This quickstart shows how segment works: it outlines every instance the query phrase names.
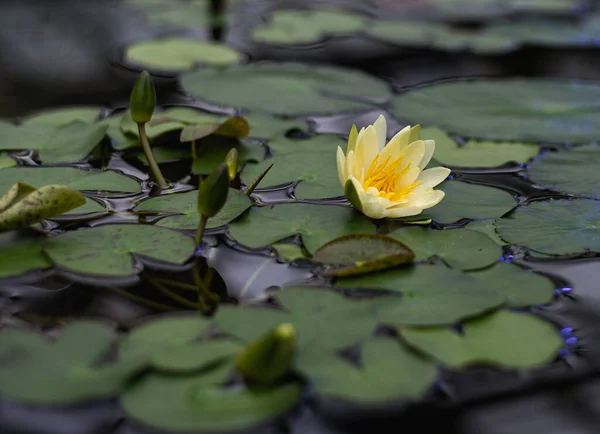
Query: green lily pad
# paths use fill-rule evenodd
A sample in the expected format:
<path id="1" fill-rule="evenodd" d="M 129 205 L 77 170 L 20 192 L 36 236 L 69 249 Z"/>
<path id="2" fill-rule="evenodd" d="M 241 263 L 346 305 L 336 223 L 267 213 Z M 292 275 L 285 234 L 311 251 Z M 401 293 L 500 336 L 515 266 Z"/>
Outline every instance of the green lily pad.
<path id="1" fill-rule="evenodd" d="M 73 189 L 92 191 L 96 193 L 115 192 L 131 193 L 139 192 L 140 186 L 137 181 L 112 171 L 89 171 L 68 167 L 35 168 L 31 167 L 20 167 L 14 168 L 3 169 L 0 173 L 0 191 L 5 191 L 12 185 L 17 182 L 24 180 L 29 184 L 37 188 L 50 184 L 58 184 L 67 186 Z"/>
<path id="2" fill-rule="evenodd" d="M 502 253 L 500 248 L 485 234 L 467 229 L 437 230 L 420 227 L 407 227 L 391 232 L 389 236 L 400 241 L 415 251 L 417 262 L 436 256 L 440 258 L 451 267 L 463 270 L 472 270 L 486 267 L 497 262 Z"/>
<path id="3" fill-rule="evenodd" d="M 272 13 L 268 24 L 253 28 L 252 38 L 255 42 L 276 45 L 308 44 L 318 42 L 326 37 L 350 35 L 362 29 L 368 24 L 363 16 L 341 10 L 277 10 Z"/>
<path id="4" fill-rule="evenodd" d="M 253 179 L 265 170 L 269 165 L 274 164 L 272 168 L 260 184 L 261 188 L 291 183 L 295 181 L 302 181 L 296 187 L 294 193 L 297 198 L 309 198 L 313 199 L 343 196 L 343 189 L 340 184 L 335 164 L 337 145 L 343 145 L 342 140 L 333 135 L 319 135 L 309 139 L 299 140 L 288 139 L 284 137 L 277 138 L 268 143 L 274 156 L 258 164 L 247 165 L 242 173 L 241 180 L 249 186 Z"/>
<path id="5" fill-rule="evenodd" d="M 537 155 L 539 151 L 538 145 L 533 144 L 509 142 L 498 142 L 469 140 L 464 146 L 460 146 L 453 140 L 442 130 L 434 127 L 422 128 L 421 137 L 425 139 L 435 140 L 435 158 L 437 162 L 444 165 L 454 167 L 469 167 L 486 168 L 497 167 L 509 162 L 517 161 L 515 162 L 523 163 Z"/>
<path id="6" fill-rule="evenodd" d="M 264 247 L 288 237 L 300 234 L 305 247 L 311 253 L 324 244 L 336 238 L 346 235 L 361 233 L 375 233 L 375 227 L 369 219 L 347 207 L 293 203 L 260 208 L 254 207 L 241 217 L 229 225 L 230 235 L 239 243 L 250 248 L 259 248 Z"/>
<path id="7" fill-rule="evenodd" d="M 424 87 L 399 95 L 394 101 L 394 112 L 397 116 L 410 122 L 437 126 L 450 133 L 464 136 L 499 140 L 533 142 L 567 142 L 582 143 L 594 141 L 600 134 L 600 126 L 597 122 L 600 108 L 597 103 L 600 96 L 600 85 L 589 83 L 536 79 L 480 79 L 467 81 L 447 82 Z"/>
<path id="8" fill-rule="evenodd" d="M 325 270 L 325 275 L 332 276 L 348 276 L 367 273 L 395 267 L 402 264 L 411 263 L 416 255 L 406 245 L 393 238 L 377 234 L 355 234 L 341 237 L 333 240 L 322 246 L 314 252 L 312 260 L 332 267 Z"/>
<path id="9" fill-rule="evenodd" d="M 165 163 L 177 161 L 188 158 L 192 158 L 191 151 L 188 147 L 182 148 L 174 148 L 154 147 L 152 151 L 155 161 L 160 164 Z M 141 149 L 139 152 L 135 153 L 135 157 L 144 164 L 148 166 L 148 161 L 144 152 Z"/>
<path id="10" fill-rule="evenodd" d="M 299 259 L 305 259 L 310 257 L 303 247 L 294 244 L 282 243 L 277 244 L 273 244 L 271 247 L 277 252 L 278 260 L 285 262 L 292 262 Z"/>
<path id="11" fill-rule="evenodd" d="M 10 150 L 21 149 L 31 149 L 36 151 L 42 161 L 46 163 L 69 162 L 81 160 L 88 156 L 91 152 L 103 139 L 107 131 L 107 126 L 100 124 L 88 124 L 80 121 L 76 121 L 65 125 L 53 126 L 51 124 L 35 123 L 18 126 L 0 122 L 0 149 Z"/>
<path id="12" fill-rule="evenodd" d="M 6 278 L 20 275 L 33 270 L 49 269 L 52 265 L 42 253 L 42 243 L 43 237 L 13 231 L 0 234 L 0 278 Z"/>
<path id="13" fill-rule="evenodd" d="M 192 95 L 221 106 L 230 106 L 240 109 L 284 115 L 318 115 L 361 110 L 374 107 L 367 100 L 385 102 L 390 98 L 390 90 L 385 83 L 364 73 L 347 69 L 309 65 L 261 63 L 247 66 L 233 67 L 223 71 L 202 70 L 182 75 L 182 87 Z"/>
<path id="14" fill-rule="evenodd" d="M 361 369 L 340 357 L 326 352 L 306 351 L 300 354 L 297 361 L 297 368 L 308 377 L 317 394 L 365 405 L 379 404 L 402 399 L 420 399 L 433 383 L 437 374 L 437 370 L 435 364 L 403 346 L 396 340 L 380 338 L 370 338 L 363 343 L 361 353 Z"/>
<path id="15" fill-rule="evenodd" d="M 136 207 L 136 211 L 151 212 L 170 212 L 179 214 L 161 219 L 156 225 L 177 229 L 196 229 L 199 223 L 200 218 L 196 204 L 198 191 L 185 192 L 187 193 L 161 195 L 144 201 Z M 225 205 L 218 214 L 208 220 L 207 228 L 213 228 L 225 225 L 234 220 L 252 205 L 252 200 L 243 192 L 239 190 L 230 189 L 227 201 Z"/>
<path id="16" fill-rule="evenodd" d="M 307 131 L 309 128 L 307 120 L 295 119 L 288 119 L 276 117 L 262 113 L 248 113 L 244 115 L 250 126 L 250 132 L 249 137 L 254 138 L 269 140 L 279 136 L 282 136 L 289 131 L 296 129 L 303 131 Z"/>
<path id="17" fill-rule="evenodd" d="M 537 46 L 535 47 L 544 46 L 555 48 L 570 48 L 592 46 L 594 39 L 594 33 L 585 31 L 587 30 L 579 24 L 571 23 L 566 23 L 560 20 L 533 20 L 521 20 L 513 22 L 503 22 L 493 23 L 486 27 L 486 34 L 500 38 L 512 38 L 523 44 Z"/>
<path id="18" fill-rule="evenodd" d="M 317 351 L 317 349 L 341 349 L 349 346 L 371 334 L 377 324 L 375 313 L 376 308 L 393 297 L 386 297 L 370 300 L 354 300 L 325 289 L 297 288 L 288 288 L 277 293 L 277 297 L 287 312 L 267 308 L 251 307 L 222 307 L 215 316 L 216 323 L 223 332 L 249 342 L 265 334 L 281 323 L 292 323 L 297 332 L 297 346 L 300 351 L 305 350 Z"/>
<path id="19" fill-rule="evenodd" d="M 263 160 L 265 155 L 265 149 L 262 145 L 250 143 L 246 141 L 240 141 L 233 139 L 228 139 L 218 136 L 209 136 L 202 139 L 197 144 L 197 156 L 192 165 L 192 172 L 195 174 L 206 174 L 210 173 L 220 164 L 224 161 L 227 154 L 231 148 L 236 148 L 238 152 L 238 162 L 240 166 L 249 161 L 257 162 Z"/>
<path id="20" fill-rule="evenodd" d="M 101 111 L 101 107 L 87 106 L 75 107 L 59 108 L 43 111 L 27 117 L 23 120 L 21 124 L 30 125 L 64 126 L 76 121 L 90 124 L 94 122 L 99 118 Z"/>
<path id="21" fill-rule="evenodd" d="M 539 252 L 551 255 L 561 255 L 582 254 L 589 251 L 600 252 L 600 225 L 598 216 L 599 202 L 592 200 L 579 199 L 575 200 L 563 200 L 537 201 L 525 206 L 517 207 L 515 211 L 505 218 L 496 220 L 496 228 L 501 238 L 512 244 L 522 245 Z"/>
<path id="22" fill-rule="evenodd" d="M 397 299 L 391 298 L 377 310 L 379 322 L 398 325 L 423 325 L 452 324 L 462 319 L 475 316 L 503 305 L 506 299 L 503 293 L 489 288 L 479 280 L 466 273 L 447 268 L 443 265 L 420 265 L 413 267 L 409 267 L 360 277 L 339 279 L 335 284 L 336 287 L 375 290 L 382 289 L 400 292 L 404 295 Z"/>
<path id="23" fill-rule="evenodd" d="M 209 4 L 203 1 L 199 1 L 165 0 L 154 0 L 150 1 L 146 0 L 139 1 L 133 0 L 127 0 L 127 3 L 143 8 L 147 19 L 151 25 L 160 26 L 171 26 L 177 28 L 184 28 L 195 29 L 208 25 L 210 16 Z"/>
<path id="24" fill-rule="evenodd" d="M 121 125 L 124 114 L 121 113 L 102 120 L 98 124 L 109 126 L 108 127 L 106 135 L 110 138 L 113 149 L 118 150 L 123 150 L 142 145 L 137 136 L 137 133 L 135 134 L 126 133 L 121 130 Z"/>
<path id="25" fill-rule="evenodd" d="M 16 400 L 42 404 L 58 404 L 77 403 L 86 400 L 111 397 L 118 394 L 132 375 L 144 367 L 146 361 L 142 358 L 121 359 L 115 363 L 104 364 L 97 368 L 98 363 L 106 358 L 118 335 L 112 328 L 100 323 L 88 321 L 81 321 L 72 324 L 64 329 L 56 342 L 49 341 L 43 336 L 32 331 L 20 330 L 10 330 L 0 334 L 0 395 Z"/>
<path id="26" fill-rule="evenodd" d="M 454 180 L 452 181 L 446 181 L 441 184 L 437 188 L 445 192 L 445 196 L 443 200 L 433 208 L 428 209 L 423 213 L 427 216 L 440 223 L 452 223 L 465 218 L 477 220 L 501 217 L 516 206 L 516 202 L 511 194 L 496 188 L 486 186 L 470 184 Z"/>
<path id="27" fill-rule="evenodd" d="M 478 220 L 470 222 L 465 228 L 479 232 L 487 235 L 491 239 L 499 246 L 505 246 L 510 244 L 501 239 L 496 230 L 495 219 L 486 219 L 484 220 Z"/>
<path id="28" fill-rule="evenodd" d="M 148 68 L 157 70 L 178 72 L 192 69 L 198 64 L 217 67 L 225 67 L 240 61 L 242 56 L 238 51 L 222 43 L 184 38 L 168 38 L 156 40 L 138 41 L 126 48 L 124 56 L 126 61 L 144 69 Z"/>
<path id="29" fill-rule="evenodd" d="M 529 314 L 517 313 L 502 310 L 483 317 L 466 322 L 462 334 L 448 328 L 413 329 L 403 328 L 400 331 L 404 339 L 410 344 L 445 364 L 455 368 L 484 363 L 506 368 L 534 368 L 545 364 L 557 357 L 557 352 L 563 344 L 557 329 L 551 324 L 538 317 Z"/>
<path id="30" fill-rule="evenodd" d="M 532 182 L 546 188 L 565 193 L 596 198 L 600 198 L 599 190 L 600 186 L 600 147 L 596 145 L 587 145 L 573 148 L 572 150 L 557 152 L 547 152 L 538 159 L 534 161 L 528 169 L 528 174 Z"/>
<path id="31" fill-rule="evenodd" d="M 153 139 L 169 132 L 181 130 L 188 124 L 201 124 L 205 123 L 212 124 L 216 122 L 221 122 L 228 118 L 226 116 L 213 114 L 189 107 L 172 107 L 160 112 L 155 112 L 152 119 L 145 127 L 148 138 Z M 123 133 L 138 137 L 138 126 L 132 119 L 130 111 L 126 111 L 122 116 L 120 126 Z"/>
<path id="32" fill-rule="evenodd" d="M 550 279 L 542 275 L 523 268 L 517 265 L 500 262 L 493 266 L 483 270 L 479 270 L 468 274 L 478 279 L 489 289 L 493 289 L 507 297 L 507 307 L 519 307 L 546 304 L 552 301 L 554 294 L 555 285 Z"/>
<path id="33" fill-rule="evenodd" d="M 139 267 L 135 266 L 132 255 L 138 255 L 173 264 L 183 264 L 191 257 L 195 250 L 195 244 L 192 238 L 170 229 L 143 225 L 120 224 L 97 227 L 90 229 L 68 232 L 49 239 L 44 244 L 44 252 L 55 265 L 76 273 L 106 276 L 130 276 L 139 272 Z"/>
<path id="34" fill-rule="evenodd" d="M 82 216 L 87 214 L 98 213 L 103 213 L 107 211 L 105 206 L 90 198 L 86 198 L 86 202 L 81 206 L 61 215 L 61 216 L 53 218 L 54 219 L 70 218 L 78 216 Z"/>
<path id="35" fill-rule="evenodd" d="M 13 158 L 7 153 L 5 152 L 1 152 L 0 155 L 0 169 L 15 167 L 17 166 L 17 161 Z"/>
<path id="36" fill-rule="evenodd" d="M 202 373 L 195 376 L 173 376 L 153 374 L 146 376 L 122 395 L 121 404 L 127 416 L 137 421 L 158 429 L 179 432 L 218 432 L 233 431 L 251 427 L 272 420 L 294 407 L 300 398 L 302 389 L 299 383 L 292 383 L 270 389 L 226 388 L 208 380 Z"/>

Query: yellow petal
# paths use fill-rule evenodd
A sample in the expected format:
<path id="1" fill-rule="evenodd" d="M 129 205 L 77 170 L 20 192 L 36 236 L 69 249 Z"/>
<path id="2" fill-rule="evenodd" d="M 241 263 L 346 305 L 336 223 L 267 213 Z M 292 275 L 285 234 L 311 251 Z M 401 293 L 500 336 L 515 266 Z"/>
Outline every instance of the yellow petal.
<path id="1" fill-rule="evenodd" d="M 401 154 L 403 149 L 407 146 L 408 142 L 408 138 L 410 135 L 410 127 L 406 127 L 394 136 L 384 148 L 380 153 L 380 160 L 383 161 L 389 156 L 391 161 L 395 161 L 399 158 Z"/>
<path id="2" fill-rule="evenodd" d="M 411 165 L 417 167 L 423 158 L 425 154 L 425 145 L 424 141 L 419 140 L 408 145 L 402 151 L 403 156 L 402 165 L 403 166 L 410 163 Z"/>
<path id="3" fill-rule="evenodd" d="M 375 219 L 379 219 L 384 218 L 388 216 L 388 212 L 387 208 L 382 205 L 374 196 L 366 196 L 361 197 L 362 211 L 366 216 Z"/>
<path id="4" fill-rule="evenodd" d="M 345 169 L 346 173 L 346 178 L 350 177 L 351 176 L 356 176 L 356 156 L 355 152 L 351 150 L 349 152 L 346 157 L 346 165 Z"/>
<path id="5" fill-rule="evenodd" d="M 451 172 L 449 169 L 442 167 L 436 167 L 422 171 L 417 180 L 422 181 L 424 185 L 431 187 L 435 187 L 446 179 Z"/>
<path id="6" fill-rule="evenodd" d="M 373 125 L 377 135 L 378 153 L 382 151 L 386 145 L 387 135 L 387 127 L 386 118 L 382 115 L 380 115 Z"/>
<path id="7" fill-rule="evenodd" d="M 421 172 L 420 168 L 416 166 L 411 166 L 398 181 L 395 186 L 395 190 L 405 187 L 415 182 L 418 178 Z"/>
<path id="8" fill-rule="evenodd" d="M 356 166 L 355 171 L 358 172 L 359 168 L 363 168 L 367 170 L 378 153 L 378 142 L 376 130 L 373 126 L 368 126 L 363 133 L 359 133 L 359 137 L 357 141 L 355 152 L 356 156 Z"/>
<path id="9" fill-rule="evenodd" d="M 436 205 L 445 197 L 445 193 L 441 190 L 434 190 L 433 193 L 426 204 L 424 204 L 423 209 L 431 208 L 432 207 Z"/>
<path id="10" fill-rule="evenodd" d="M 422 212 L 422 208 L 414 205 L 407 206 L 400 206 L 388 209 L 388 218 L 398 218 L 412 216 L 420 214 Z"/>
<path id="11" fill-rule="evenodd" d="M 355 148 L 358 135 L 358 131 L 357 130 L 356 125 L 353 124 L 350 131 L 348 139 L 346 151 L 346 156 L 352 149 L 352 152 Z"/>
<path id="12" fill-rule="evenodd" d="M 430 161 L 434 153 L 435 147 L 435 141 L 433 140 L 426 140 L 424 141 L 425 147 L 425 153 L 423 157 L 418 165 L 421 169 L 424 169 Z"/>
<path id="13" fill-rule="evenodd" d="M 347 178 L 346 161 L 346 157 L 341 147 L 339 146 L 338 145 L 336 157 L 337 159 L 337 168 L 338 172 L 339 180 L 342 186 L 342 188 L 345 184 Z"/>

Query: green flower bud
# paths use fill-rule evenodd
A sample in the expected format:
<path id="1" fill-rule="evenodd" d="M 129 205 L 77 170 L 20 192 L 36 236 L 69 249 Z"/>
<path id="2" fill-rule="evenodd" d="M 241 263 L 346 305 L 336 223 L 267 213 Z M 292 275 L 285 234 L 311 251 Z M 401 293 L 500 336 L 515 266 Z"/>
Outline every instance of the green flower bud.
<path id="1" fill-rule="evenodd" d="M 225 163 L 226 163 L 228 167 L 228 171 L 229 179 L 232 180 L 237 176 L 238 166 L 238 152 L 236 148 L 232 148 L 227 154 L 225 159 Z"/>
<path id="2" fill-rule="evenodd" d="M 285 375 L 290 369 L 293 363 L 295 338 L 296 337 L 294 325 L 288 323 L 281 324 L 262 337 L 251 343 L 238 357 L 237 364 L 237 368 L 242 374 L 247 382 L 256 384 L 269 385 L 275 383 Z"/>
<path id="3" fill-rule="evenodd" d="M 156 104 L 156 97 L 155 88 L 152 80 L 147 71 L 143 71 L 139 76 L 132 90 L 130 98 L 130 109 L 133 121 L 137 123 L 145 123 L 151 120 Z"/>
<path id="4" fill-rule="evenodd" d="M 222 163 L 204 180 L 200 184 L 198 191 L 197 208 L 199 213 L 204 216 L 209 218 L 215 216 L 222 208 L 226 202 L 229 191 L 229 185 L 228 164 Z"/>

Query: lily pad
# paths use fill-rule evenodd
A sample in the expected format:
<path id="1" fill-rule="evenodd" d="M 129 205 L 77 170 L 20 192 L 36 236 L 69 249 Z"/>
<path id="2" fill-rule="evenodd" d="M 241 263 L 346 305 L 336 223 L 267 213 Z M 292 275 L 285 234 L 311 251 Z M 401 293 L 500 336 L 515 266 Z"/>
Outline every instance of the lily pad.
<path id="1" fill-rule="evenodd" d="M 112 397 L 118 394 L 132 375 L 144 367 L 146 361 L 142 358 L 122 359 L 115 363 L 104 364 L 99 368 L 97 364 L 106 358 L 118 335 L 112 328 L 100 323 L 88 321 L 81 321 L 72 324 L 64 329 L 56 342 L 49 341 L 43 336 L 32 331 L 20 330 L 10 330 L 0 334 L 0 395 L 16 400 L 42 404 L 58 404 L 77 403 L 85 400 Z"/>
<path id="2" fill-rule="evenodd" d="M 271 247 L 277 252 L 278 260 L 285 262 L 291 262 L 300 259 L 305 259 L 309 257 L 304 248 L 295 244 L 281 243 L 277 244 L 273 244 Z"/>
<path id="3" fill-rule="evenodd" d="M 529 314 L 517 313 L 502 310 L 486 316 L 466 322 L 462 334 L 449 328 L 411 329 L 403 327 L 400 331 L 404 339 L 410 344 L 445 364 L 455 368 L 478 364 L 489 364 L 505 368 L 533 368 L 546 364 L 557 357 L 557 352 L 563 344 L 557 329 L 551 324 L 538 317 Z"/>
<path id="4" fill-rule="evenodd" d="M 305 247 L 311 253 L 324 244 L 336 238 L 346 235 L 361 233 L 375 233 L 375 227 L 369 219 L 347 207 L 294 203 L 292 204 L 284 204 L 268 207 L 252 208 L 240 218 L 229 225 L 230 235 L 239 243 L 250 248 L 259 248 L 264 247 L 288 237 L 300 234 Z"/>
<path id="5" fill-rule="evenodd" d="M 425 139 L 435 140 L 435 160 L 440 163 L 446 166 L 457 167 L 464 167 L 491 168 L 500 166 L 509 162 L 516 162 L 523 163 L 537 155 L 539 151 L 538 145 L 527 143 L 505 142 L 498 142 L 470 140 L 463 146 L 459 145 L 453 140 L 442 130 L 434 127 L 422 128 L 421 137 Z"/>
<path id="6" fill-rule="evenodd" d="M 470 222 L 466 227 L 467 229 L 477 231 L 481 233 L 485 234 L 491 239 L 499 246 L 505 246 L 509 244 L 502 240 L 498 234 L 496 230 L 495 219 L 487 219 L 483 220 L 478 220 Z"/>
<path id="7" fill-rule="evenodd" d="M 331 276 L 348 276 L 367 273 L 395 267 L 402 264 L 411 263 L 416 255 L 406 245 L 390 237 L 376 234 L 357 234 L 344 236 L 330 241 L 315 251 L 312 258 L 315 261 L 332 266 L 332 268 L 326 269 L 324 274 Z"/>
<path id="8" fill-rule="evenodd" d="M 153 139 L 169 132 L 181 130 L 188 124 L 201 124 L 205 123 L 212 124 L 223 121 L 228 118 L 226 116 L 209 113 L 190 107 L 172 107 L 160 112 L 155 112 L 151 121 L 146 124 L 146 133 L 149 139 Z M 138 126 L 133 120 L 129 111 L 126 111 L 122 116 L 120 126 L 123 133 L 138 137 Z"/>
<path id="9" fill-rule="evenodd" d="M 500 262 L 495 265 L 486 269 L 470 273 L 469 275 L 479 279 L 485 287 L 495 290 L 507 297 L 507 307 L 518 307 L 547 304 L 553 300 L 555 285 L 550 279 L 542 275 L 514 264 Z"/>
<path id="10" fill-rule="evenodd" d="M 600 145 L 587 145 L 573 148 L 572 150 L 557 152 L 548 152 L 534 161 L 528 169 L 528 174 L 532 182 L 546 188 L 565 193 L 596 198 L 600 198 Z"/>
<path id="11" fill-rule="evenodd" d="M 302 181 L 296 186 L 294 193 L 297 198 L 309 198 L 313 199 L 343 196 L 343 189 L 340 184 L 335 164 L 337 146 L 343 144 L 341 139 L 333 135 L 319 135 L 309 139 L 295 140 L 282 137 L 272 140 L 269 144 L 273 154 L 272 158 L 266 160 L 259 164 L 247 165 L 242 174 L 241 180 L 247 185 L 270 165 L 274 164 L 272 168 L 260 184 L 261 188 L 266 187 L 286 184 L 296 181 Z"/>
<path id="12" fill-rule="evenodd" d="M 144 69 L 154 69 L 177 72 L 189 70 L 193 68 L 198 64 L 217 67 L 225 67 L 240 61 L 242 56 L 238 51 L 224 44 L 211 41 L 205 41 L 186 38 L 168 38 L 156 40 L 138 41 L 126 48 L 124 56 L 126 61 Z"/>
<path id="13" fill-rule="evenodd" d="M 20 275 L 33 270 L 49 269 L 52 265 L 42 253 L 42 243 L 43 237 L 14 231 L 0 234 L 0 278 L 6 278 Z"/>
<path id="14" fill-rule="evenodd" d="M 391 232 L 389 236 L 402 242 L 414 251 L 418 262 L 435 256 L 440 258 L 451 267 L 463 270 L 472 270 L 486 267 L 497 262 L 502 253 L 500 248 L 486 235 L 469 229 L 435 230 L 421 227 L 407 227 Z"/>
<path id="15" fill-rule="evenodd" d="M 73 122 L 93 123 L 99 118 L 101 111 L 101 107 L 89 106 L 81 106 L 77 107 L 58 108 L 43 111 L 27 117 L 23 119 L 22 124 L 27 125 L 37 125 L 60 126 L 67 125 Z"/>
<path id="16" fill-rule="evenodd" d="M 206 174 L 210 173 L 220 164 L 224 161 L 227 154 L 231 148 L 236 148 L 238 152 L 238 161 L 240 166 L 249 161 L 257 162 L 263 160 L 265 155 L 265 149 L 262 145 L 250 143 L 246 141 L 240 141 L 217 136 L 209 136 L 202 139 L 197 144 L 197 156 L 192 165 L 192 172 L 195 174 Z"/>
<path id="17" fill-rule="evenodd" d="M 372 405 L 405 399 L 419 399 L 434 382 L 437 372 L 435 364 L 403 346 L 396 340 L 380 338 L 370 338 L 363 343 L 361 353 L 361 369 L 338 356 L 326 352 L 306 351 L 298 355 L 297 368 L 308 377 L 317 394 L 365 405 Z"/>
<path id="18" fill-rule="evenodd" d="M 276 388 L 255 390 L 244 387 L 228 388 L 215 383 L 210 377 L 202 374 L 194 376 L 174 376 L 155 374 L 150 374 L 126 391 L 121 398 L 121 405 L 126 414 L 135 420 L 158 429 L 179 432 L 219 432 L 239 430 L 252 427 L 271 420 L 293 408 L 300 398 L 302 389 L 299 383 L 291 383 Z"/>
<path id="19" fill-rule="evenodd" d="M 470 184 L 454 180 L 444 182 L 437 188 L 443 190 L 445 194 L 444 199 L 434 207 L 424 211 L 425 215 L 440 223 L 452 223 L 465 218 L 477 220 L 501 217 L 516 206 L 516 202 L 511 194 L 496 188 L 486 186 Z"/>
<path id="20" fill-rule="evenodd" d="M 598 215 L 600 203 L 593 200 L 578 199 L 574 200 L 561 200 L 537 201 L 525 206 L 517 207 L 515 211 L 505 218 L 496 220 L 496 226 L 501 238 L 512 244 L 522 245 L 537 252 L 553 255 L 561 255 L 582 254 L 589 251 L 600 252 L 600 225 Z"/>
<path id="21" fill-rule="evenodd" d="M 187 193 L 161 195 L 144 201 L 136 207 L 136 211 L 151 212 L 170 212 L 179 214 L 161 219 L 156 225 L 166 227 L 177 229 L 185 229 L 192 230 L 197 228 L 200 218 L 196 204 L 198 191 L 185 192 Z M 225 225 L 234 220 L 252 205 L 251 199 L 243 192 L 239 190 L 230 189 L 227 201 L 225 205 L 218 214 L 208 220 L 207 228 L 213 228 Z"/>
<path id="22" fill-rule="evenodd" d="M 47 240 L 44 245 L 44 252 L 54 264 L 64 269 L 77 273 L 104 276 L 130 276 L 136 274 L 140 271 L 140 267 L 136 265 L 132 255 L 146 257 L 173 264 L 184 264 L 193 254 L 195 250 L 195 244 L 192 238 L 170 229 L 143 225 L 120 224 L 97 227 L 90 229 L 67 232 Z"/>
<path id="23" fill-rule="evenodd" d="M 37 188 L 50 184 L 59 184 L 67 186 L 74 189 L 92 191 L 96 193 L 109 192 L 117 192 L 130 193 L 139 192 L 140 186 L 137 181 L 112 171 L 89 171 L 68 167 L 35 168 L 31 167 L 19 167 L 15 168 L 2 169 L 0 173 L 0 191 L 6 191 L 12 184 L 25 180 L 29 184 Z"/>
<path id="24" fill-rule="evenodd" d="M 0 155 L 0 169 L 15 167 L 17 166 L 17 161 L 13 158 L 7 153 L 5 152 L 1 152 Z"/>
<path id="25" fill-rule="evenodd" d="M 600 124 L 596 123 L 600 110 L 597 102 L 600 97 L 600 86 L 590 83 L 537 79 L 481 79 L 465 81 L 447 82 L 419 88 L 400 95 L 394 101 L 394 112 L 398 117 L 413 123 L 428 125 L 435 125 L 450 133 L 464 136 L 497 140 L 532 142 L 565 142 L 584 143 L 596 140 L 600 134 Z"/>
<path id="26" fill-rule="evenodd" d="M 413 267 L 409 267 L 360 277 L 339 279 L 335 285 L 344 288 L 357 288 L 367 290 L 389 290 L 403 293 L 403 297 L 397 299 L 391 298 L 377 309 L 379 322 L 398 325 L 422 325 L 451 324 L 468 317 L 472 317 L 501 306 L 505 303 L 506 298 L 502 292 L 491 289 L 485 284 L 466 273 L 447 268 L 443 265 L 420 265 Z"/>
<path id="27" fill-rule="evenodd" d="M 350 35 L 362 29 L 367 23 L 364 16 L 341 10 L 277 10 L 272 13 L 268 24 L 254 28 L 252 32 L 252 39 L 256 42 L 274 45 L 308 44 L 318 42 L 327 37 Z"/>
<path id="28" fill-rule="evenodd" d="M 375 103 L 385 103 L 390 97 L 390 90 L 385 83 L 362 72 L 347 69 L 309 65 L 263 63 L 230 68 L 223 71 L 203 70 L 182 75 L 182 87 L 192 95 L 221 106 L 230 106 L 240 109 L 284 115 L 315 115 L 354 111 L 372 108 Z"/>

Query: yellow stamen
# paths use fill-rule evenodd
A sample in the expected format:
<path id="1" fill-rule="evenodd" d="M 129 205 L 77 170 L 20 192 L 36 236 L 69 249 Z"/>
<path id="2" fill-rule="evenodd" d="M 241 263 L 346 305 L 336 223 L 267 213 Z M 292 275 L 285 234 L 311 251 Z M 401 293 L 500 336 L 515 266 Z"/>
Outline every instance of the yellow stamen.
<path id="1" fill-rule="evenodd" d="M 393 201 L 400 201 L 410 194 L 413 189 L 423 181 L 418 181 L 414 183 L 396 190 L 396 186 L 399 181 L 411 167 L 410 163 L 399 169 L 404 158 L 403 154 L 397 159 L 391 162 L 391 156 L 389 156 L 381 163 L 378 155 L 373 159 L 364 177 L 363 187 L 366 191 L 370 187 L 375 187 L 378 191 L 378 196 Z"/>

